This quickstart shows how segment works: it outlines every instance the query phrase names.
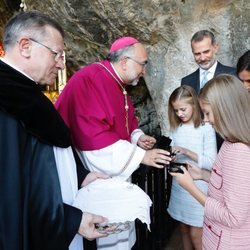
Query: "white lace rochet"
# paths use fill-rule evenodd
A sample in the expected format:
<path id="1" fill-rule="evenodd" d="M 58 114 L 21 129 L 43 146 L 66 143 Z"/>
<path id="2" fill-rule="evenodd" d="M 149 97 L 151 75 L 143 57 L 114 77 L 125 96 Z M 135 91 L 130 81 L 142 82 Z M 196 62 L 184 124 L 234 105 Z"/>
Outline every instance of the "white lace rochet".
<path id="1" fill-rule="evenodd" d="M 125 225 L 129 222 L 131 222 L 138 219 L 147 224 L 148 229 L 150 230 L 150 207 L 152 204 L 152 202 L 148 195 L 138 186 L 129 182 L 119 179 L 119 177 L 115 177 L 107 179 L 98 179 L 87 186 L 80 189 L 77 194 L 76 198 L 73 205 L 74 206 L 82 210 L 82 211 L 104 216 L 104 217 L 108 218 L 108 223 L 121 224 Z M 124 230 L 128 229 L 125 226 Z"/>

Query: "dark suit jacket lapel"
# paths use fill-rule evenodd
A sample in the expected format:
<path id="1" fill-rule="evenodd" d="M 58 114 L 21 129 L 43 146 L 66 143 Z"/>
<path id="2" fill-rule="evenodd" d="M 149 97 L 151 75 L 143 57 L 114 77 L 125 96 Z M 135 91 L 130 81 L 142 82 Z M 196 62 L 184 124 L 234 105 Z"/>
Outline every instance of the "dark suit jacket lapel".
<path id="1" fill-rule="evenodd" d="M 200 80 L 199 67 L 194 73 L 193 84 L 194 82 L 193 87 L 198 95 L 199 92 L 200 90 Z"/>
<path id="2" fill-rule="evenodd" d="M 224 69 L 222 68 L 224 68 L 222 64 L 219 62 L 218 61 L 217 65 L 214 76 L 216 76 L 220 74 L 225 73 Z"/>

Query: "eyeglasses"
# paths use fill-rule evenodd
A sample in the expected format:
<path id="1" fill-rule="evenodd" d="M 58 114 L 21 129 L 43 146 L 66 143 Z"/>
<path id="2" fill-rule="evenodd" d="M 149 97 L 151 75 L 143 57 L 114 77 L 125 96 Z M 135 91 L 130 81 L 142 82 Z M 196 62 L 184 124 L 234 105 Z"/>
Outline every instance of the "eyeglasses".
<path id="1" fill-rule="evenodd" d="M 126 58 L 131 60 L 140 65 L 143 67 L 145 67 L 148 61 L 142 62 L 140 62 L 130 57 L 126 57 Z"/>
<path id="2" fill-rule="evenodd" d="M 32 38 L 28 38 L 32 41 L 48 49 L 51 53 L 55 55 L 55 58 L 54 58 L 57 63 L 60 60 L 64 61 L 65 56 L 65 52 L 63 51 L 58 51 L 54 50 L 40 42 Z"/>

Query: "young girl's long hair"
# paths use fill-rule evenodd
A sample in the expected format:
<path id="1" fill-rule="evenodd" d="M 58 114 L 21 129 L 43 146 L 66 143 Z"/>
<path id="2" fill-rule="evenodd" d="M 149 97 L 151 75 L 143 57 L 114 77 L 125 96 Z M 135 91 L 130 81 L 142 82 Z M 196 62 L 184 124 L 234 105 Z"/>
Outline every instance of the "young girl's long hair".
<path id="1" fill-rule="evenodd" d="M 175 89 L 170 96 L 168 106 L 168 115 L 170 127 L 171 130 L 175 130 L 182 122 L 180 118 L 177 116 L 173 107 L 173 103 L 176 101 L 181 100 L 187 103 L 188 104 L 192 105 L 193 109 L 193 113 L 192 120 L 195 128 L 199 127 L 201 125 L 202 121 L 202 114 L 201 110 L 195 90 L 191 87 L 186 85 L 184 85 Z"/>
<path id="2" fill-rule="evenodd" d="M 214 118 L 214 125 L 217 132 L 221 135 L 223 139 L 232 142 L 240 142 L 250 144 L 250 95 L 239 80 L 235 76 L 224 74 L 215 77 L 206 83 L 199 96 L 201 104 L 207 104 L 211 105 L 212 110 Z"/>

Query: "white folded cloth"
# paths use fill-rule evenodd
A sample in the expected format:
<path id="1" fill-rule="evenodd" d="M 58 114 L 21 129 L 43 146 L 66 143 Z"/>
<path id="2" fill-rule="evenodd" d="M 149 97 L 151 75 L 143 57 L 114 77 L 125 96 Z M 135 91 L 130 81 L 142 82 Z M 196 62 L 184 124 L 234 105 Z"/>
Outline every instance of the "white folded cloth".
<path id="1" fill-rule="evenodd" d="M 129 182 L 122 180 L 118 177 L 114 177 L 107 179 L 98 179 L 91 183 L 85 187 L 81 188 L 78 192 L 73 204 L 76 207 L 80 209 L 84 212 L 87 212 L 103 216 L 108 218 L 108 223 L 126 223 L 134 221 L 136 218 L 147 224 L 148 229 L 150 230 L 150 207 L 152 204 L 152 202 L 148 195 L 138 186 Z"/>

